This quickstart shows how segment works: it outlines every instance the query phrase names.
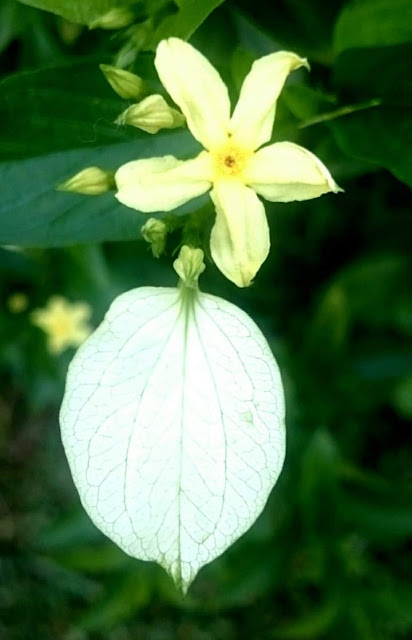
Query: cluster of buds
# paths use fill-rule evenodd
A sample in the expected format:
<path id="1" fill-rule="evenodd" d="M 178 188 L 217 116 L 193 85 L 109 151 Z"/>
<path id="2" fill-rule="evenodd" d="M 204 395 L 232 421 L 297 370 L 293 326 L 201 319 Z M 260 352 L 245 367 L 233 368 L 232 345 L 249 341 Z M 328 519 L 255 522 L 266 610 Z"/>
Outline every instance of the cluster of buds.
<path id="1" fill-rule="evenodd" d="M 161 129 L 170 129 L 184 126 L 186 120 L 181 112 L 169 106 L 164 98 L 159 94 L 154 94 L 145 97 L 122 112 L 116 120 L 116 124 L 121 125 L 130 125 L 138 128 L 148 133 L 155 134 Z M 146 88 L 143 80 L 137 75 L 125 70 L 113 66 L 101 64 L 100 67 L 111 87 L 120 97 L 130 100 L 135 100 L 143 97 L 146 92 Z"/>
<path id="2" fill-rule="evenodd" d="M 186 121 L 184 115 L 179 111 L 169 106 L 164 98 L 158 94 L 153 94 L 145 97 L 138 102 L 132 105 L 119 115 L 115 122 L 119 125 L 128 125 L 136 127 L 150 134 L 155 134 L 161 129 L 171 129 L 184 126 Z M 88 167 L 67 180 L 58 186 L 58 190 L 90 195 L 100 195 L 116 189 L 115 172 L 97 167 Z M 137 75 L 126 70 L 101 63 L 100 68 L 111 87 L 120 97 L 126 100 L 136 100 L 143 97 L 146 92 L 145 82 Z M 148 240 L 152 245 L 153 254 L 158 257 L 163 251 L 158 239 L 154 242 Z M 150 234 L 152 234 L 152 225 L 149 224 Z"/>

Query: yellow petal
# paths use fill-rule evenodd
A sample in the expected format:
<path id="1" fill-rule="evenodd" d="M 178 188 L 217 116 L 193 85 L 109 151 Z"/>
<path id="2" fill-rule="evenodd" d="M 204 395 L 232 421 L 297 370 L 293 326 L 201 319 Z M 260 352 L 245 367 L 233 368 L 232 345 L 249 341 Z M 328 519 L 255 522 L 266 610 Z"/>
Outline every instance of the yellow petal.
<path id="1" fill-rule="evenodd" d="M 155 64 L 158 74 L 163 85 L 185 116 L 189 128 L 193 135 L 207 149 L 218 147 L 224 144 L 227 138 L 230 116 L 230 105 L 227 88 L 218 73 L 203 55 L 190 45 L 177 38 L 170 38 L 160 42 L 157 49 Z"/>
<path id="2" fill-rule="evenodd" d="M 218 267 L 226 277 L 240 287 L 249 286 L 257 272 L 269 253 L 270 243 L 269 231 L 264 206 L 254 192 L 239 181 L 230 179 L 216 182 L 211 195 L 216 208 L 216 221 L 212 230 L 210 243 L 212 257 Z"/>
<path id="3" fill-rule="evenodd" d="M 181 161 L 172 156 L 139 160 L 130 162 L 122 166 L 116 173 L 115 177 L 118 189 L 117 199 L 125 205 L 143 212 L 169 211 L 206 192 L 211 186 L 212 169 L 209 154 L 203 152 L 193 160 Z"/>
<path id="4" fill-rule="evenodd" d="M 243 84 L 238 102 L 233 114 L 230 127 L 234 142 L 248 149 L 254 150 L 270 140 L 272 132 L 276 108 L 276 102 L 288 75 L 293 71 L 302 66 L 309 68 L 306 60 L 291 52 L 280 51 L 258 59 L 253 65 Z"/>
<path id="5" fill-rule="evenodd" d="M 71 309 L 70 314 L 75 323 L 80 323 L 89 320 L 92 314 L 92 309 L 88 303 L 84 302 L 80 302 L 71 304 Z"/>
<path id="6" fill-rule="evenodd" d="M 325 193 L 342 191 L 335 182 L 328 170 L 320 160 L 312 153 L 300 146 L 289 142 L 280 142 L 260 149 L 250 160 L 244 173 L 245 182 L 258 193 L 268 200 L 282 202 L 298 201 L 315 198 Z"/>
<path id="7" fill-rule="evenodd" d="M 48 349 L 53 355 L 57 355 L 61 353 L 66 349 L 68 345 L 65 336 L 53 335 L 53 334 L 48 336 L 47 343 Z"/>

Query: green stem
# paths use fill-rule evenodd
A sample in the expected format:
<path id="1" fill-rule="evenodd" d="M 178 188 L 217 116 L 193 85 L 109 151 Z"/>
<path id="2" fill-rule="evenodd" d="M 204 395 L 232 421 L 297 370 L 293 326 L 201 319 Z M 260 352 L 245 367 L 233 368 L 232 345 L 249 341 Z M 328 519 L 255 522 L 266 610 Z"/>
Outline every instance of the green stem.
<path id="1" fill-rule="evenodd" d="M 299 124 L 297 128 L 304 128 L 345 116 L 355 112 L 367 109 L 378 106 L 382 104 L 382 99 L 373 99 L 366 102 L 353 105 L 348 105 L 337 109 L 333 111 L 318 115 L 308 119 Z"/>

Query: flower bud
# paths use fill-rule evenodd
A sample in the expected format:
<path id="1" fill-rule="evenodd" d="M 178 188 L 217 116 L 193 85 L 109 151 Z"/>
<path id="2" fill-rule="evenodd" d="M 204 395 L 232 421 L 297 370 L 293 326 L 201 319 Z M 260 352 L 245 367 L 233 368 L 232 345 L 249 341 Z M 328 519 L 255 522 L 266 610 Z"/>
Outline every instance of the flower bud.
<path id="1" fill-rule="evenodd" d="M 29 300 L 26 294 L 21 292 L 17 292 L 9 296 L 7 300 L 7 306 L 10 312 L 17 314 L 24 312 L 28 308 Z"/>
<path id="2" fill-rule="evenodd" d="M 134 100 L 140 97 L 144 90 L 144 81 L 138 76 L 130 72 L 110 65 L 100 64 L 99 66 L 105 77 L 114 91 L 121 97 L 128 100 Z"/>
<path id="3" fill-rule="evenodd" d="M 130 25 L 134 19 L 134 13 L 125 7 L 116 7 L 92 21 L 89 25 L 89 29 L 99 28 L 108 30 L 115 29 L 119 29 Z"/>
<path id="4" fill-rule="evenodd" d="M 121 125 L 126 124 L 134 126 L 152 134 L 156 133 L 163 128 L 176 128 L 184 125 L 185 121 L 184 115 L 172 108 L 168 105 L 162 96 L 155 94 L 130 107 L 117 118 L 116 123 Z"/>
<path id="5" fill-rule="evenodd" d="M 178 258 L 174 261 L 173 266 L 176 272 L 187 288 L 197 288 L 197 280 L 206 268 L 203 260 L 204 254 L 202 250 L 184 245 L 180 250 Z"/>
<path id="6" fill-rule="evenodd" d="M 151 245 L 153 256 L 157 258 L 164 252 L 166 242 L 167 230 L 166 224 L 161 220 L 150 218 L 141 228 L 142 237 Z"/>
<path id="7" fill-rule="evenodd" d="M 57 190 L 84 194 L 87 195 L 99 195 L 107 192 L 115 188 L 114 176 L 114 172 L 105 170 L 98 167 L 88 167 L 57 187 Z"/>

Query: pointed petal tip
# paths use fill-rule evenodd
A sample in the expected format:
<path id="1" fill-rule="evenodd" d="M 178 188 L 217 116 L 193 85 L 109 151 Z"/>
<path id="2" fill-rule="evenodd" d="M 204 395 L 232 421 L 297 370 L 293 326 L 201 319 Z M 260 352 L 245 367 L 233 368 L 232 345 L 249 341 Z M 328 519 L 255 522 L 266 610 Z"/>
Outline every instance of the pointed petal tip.
<path id="1" fill-rule="evenodd" d="M 237 287 L 242 288 L 247 288 L 253 285 L 254 283 L 254 278 L 256 274 L 257 273 L 245 275 L 247 274 L 243 273 L 240 274 L 240 278 L 231 280 Z"/>
<path id="2" fill-rule="evenodd" d="M 307 58 L 306 57 L 302 57 L 298 54 L 294 52 L 290 51 L 282 51 L 276 53 L 281 56 L 289 57 L 290 61 L 290 72 L 298 69 L 303 66 L 310 72 L 311 68 Z M 274 56 L 277 54 L 271 54 Z"/>
<path id="3" fill-rule="evenodd" d="M 343 193 L 346 191 L 338 185 L 335 181 L 331 174 L 328 172 L 329 176 L 328 174 L 327 184 L 329 187 L 330 192 L 335 193 L 333 194 Z"/>
<path id="4" fill-rule="evenodd" d="M 302 66 L 304 66 L 310 73 L 311 69 L 310 64 L 307 59 L 308 58 L 302 58 L 301 61 Z"/>

